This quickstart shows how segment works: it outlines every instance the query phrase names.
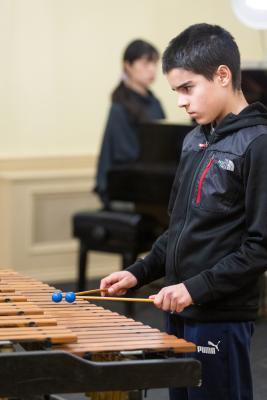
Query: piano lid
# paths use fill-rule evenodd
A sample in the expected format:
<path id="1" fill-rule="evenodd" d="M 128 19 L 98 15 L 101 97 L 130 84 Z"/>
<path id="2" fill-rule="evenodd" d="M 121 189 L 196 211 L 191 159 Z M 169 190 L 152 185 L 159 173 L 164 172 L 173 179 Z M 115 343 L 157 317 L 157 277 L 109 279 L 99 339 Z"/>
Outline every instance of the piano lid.
<path id="1" fill-rule="evenodd" d="M 170 192 L 176 169 L 179 162 L 182 145 L 185 136 L 192 129 L 192 125 L 180 125 L 164 123 L 151 122 L 140 125 L 139 133 L 140 155 L 137 161 L 127 164 L 117 165 L 111 168 L 108 174 L 108 192 L 111 200 L 128 201 L 138 203 L 150 203 L 167 206 Z"/>
<path id="2" fill-rule="evenodd" d="M 152 122 L 141 124 L 138 132 L 140 148 L 140 155 L 137 163 L 162 164 L 168 164 L 173 163 L 177 165 L 180 155 L 184 138 L 187 133 L 192 129 L 192 125 L 184 125 L 172 124 L 164 122 Z"/>

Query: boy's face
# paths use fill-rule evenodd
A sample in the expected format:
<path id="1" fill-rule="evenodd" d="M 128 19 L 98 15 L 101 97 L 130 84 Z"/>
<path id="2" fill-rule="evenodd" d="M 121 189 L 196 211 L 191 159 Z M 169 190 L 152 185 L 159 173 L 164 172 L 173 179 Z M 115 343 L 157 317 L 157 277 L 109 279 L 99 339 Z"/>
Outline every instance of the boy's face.
<path id="1" fill-rule="evenodd" d="M 221 79 L 219 75 L 215 74 L 212 81 L 207 80 L 204 76 L 181 68 L 174 68 L 166 74 L 169 83 L 171 87 L 178 95 L 178 107 L 184 108 L 190 117 L 200 124 L 203 125 L 213 122 L 219 122 L 227 113 L 227 93 L 221 83 Z"/>

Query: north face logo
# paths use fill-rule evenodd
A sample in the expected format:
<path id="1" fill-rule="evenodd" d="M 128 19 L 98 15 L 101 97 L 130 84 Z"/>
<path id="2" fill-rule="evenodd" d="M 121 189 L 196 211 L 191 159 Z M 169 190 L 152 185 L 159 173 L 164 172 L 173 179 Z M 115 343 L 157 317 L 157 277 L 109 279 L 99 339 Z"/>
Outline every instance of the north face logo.
<path id="1" fill-rule="evenodd" d="M 225 170 L 232 171 L 234 171 L 235 167 L 233 161 L 228 159 L 223 159 L 225 160 L 218 160 L 217 162 L 220 167 L 221 168 Z"/>

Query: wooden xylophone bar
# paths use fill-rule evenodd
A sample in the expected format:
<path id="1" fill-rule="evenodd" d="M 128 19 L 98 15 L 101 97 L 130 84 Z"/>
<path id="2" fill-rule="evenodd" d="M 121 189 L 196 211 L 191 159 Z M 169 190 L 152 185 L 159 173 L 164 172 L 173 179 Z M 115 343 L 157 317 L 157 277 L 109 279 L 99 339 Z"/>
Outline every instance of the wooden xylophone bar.
<path id="1" fill-rule="evenodd" d="M 167 334 L 143 324 L 80 299 L 71 304 L 63 302 L 58 304 L 52 303 L 51 295 L 55 289 L 34 279 L 25 277 L 11 270 L 0 270 L 0 341 L 9 341 L 20 345 L 20 351 L 9 353 L 0 353 L 0 396 L 14 396 L 50 393 L 59 393 L 112 390 L 126 390 L 156 387 L 181 386 L 197 386 L 200 381 L 200 364 L 192 358 L 176 358 L 140 360 L 109 361 L 96 362 L 93 360 L 118 359 L 123 358 L 122 354 L 148 353 L 150 358 L 154 354 L 178 353 L 195 352 L 195 345 Z M 15 385 L 11 372 L 16 367 L 19 384 Z M 26 351 L 33 346 L 37 346 L 37 350 Z"/>

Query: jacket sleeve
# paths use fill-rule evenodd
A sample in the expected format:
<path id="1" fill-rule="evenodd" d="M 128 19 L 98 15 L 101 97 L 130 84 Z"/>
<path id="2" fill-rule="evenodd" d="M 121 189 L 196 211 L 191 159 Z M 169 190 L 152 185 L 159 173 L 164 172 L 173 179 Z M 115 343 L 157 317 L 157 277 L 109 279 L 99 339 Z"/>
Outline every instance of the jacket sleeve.
<path id="1" fill-rule="evenodd" d="M 267 143 L 267 134 L 259 137 L 252 142 L 246 152 L 244 161 L 243 180 L 245 191 L 246 236 L 239 248 L 222 259 L 213 267 L 185 281 L 184 283 L 195 302 L 201 303 L 222 298 L 226 295 L 233 293 L 246 286 L 255 283 L 257 278 L 267 270 L 267 186 L 266 182 L 267 172 L 267 159 L 266 155 Z"/>
<path id="2" fill-rule="evenodd" d="M 149 254 L 143 259 L 139 259 L 132 265 L 126 269 L 134 275 L 137 279 L 138 283 L 136 289 L 155 280 L 165 276 L 165 272 L 166 252 L 168 237 L 168 231 L 165 231 L 156 241 L 153 246 Z"/>

